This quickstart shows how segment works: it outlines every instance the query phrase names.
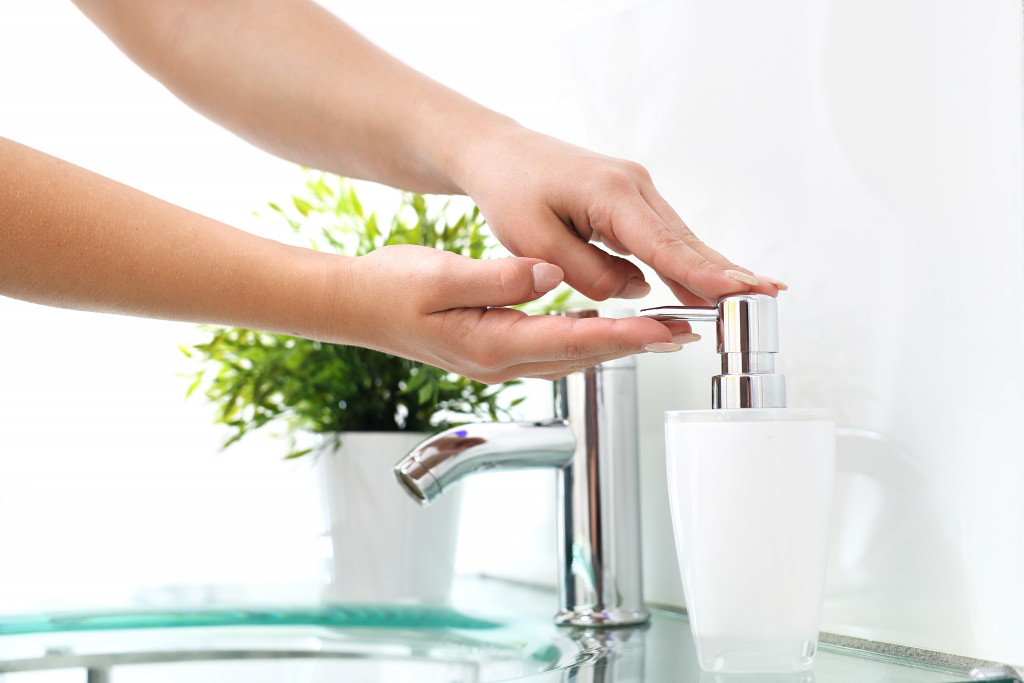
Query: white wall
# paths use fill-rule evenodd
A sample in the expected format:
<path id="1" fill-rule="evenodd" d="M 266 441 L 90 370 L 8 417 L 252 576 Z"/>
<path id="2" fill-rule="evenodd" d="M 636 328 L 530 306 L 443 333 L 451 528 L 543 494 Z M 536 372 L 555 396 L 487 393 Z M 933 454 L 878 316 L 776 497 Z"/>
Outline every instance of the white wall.
<path id="1" fill-rule="evenodd" d="M 1010 0 L 986 3 L 837 0 L 828 3 L 729 1 L 720 3 L 627 0 L 593 3 L 577 1 L 521 9 L 533 33 L 499 12 L 485 17 L 478 2 L 444 2 L 446 19 L 466 13 L 484 22 L 468 36 L 465 22 L 432 28 L 430 45 L 387 40 L 389 7 L 414 12 L 416 3 L 384 4 L 353 18 L 369 32 L 415 64 L 527 123 L 606 152 L 646 163 L 660 188 L 699 235 L 740 262 L 790 282 L 781 304 L 782 370 L 788 375 L 791 406 L 831 406 L 841 422 L 839 493 L 824 628 L 829 631 L 1008 662 L 1024 663 L 1024 523 L 1019 492 L 1024 484 L 1024 400 L 1015 388 L 1024 378 L 1019 346 L 1024 308 L 1024 184 L 1021 131 L 1021 5 Z M 667 409 L 706 407 L 715 358 L 708 343 L 675 356 L 642 358 L 640 367 L 647 594 L 652 601 L 682 602 L 665 501 L 661 415 Z M 537 580 L 553 581 L 554 569 L 508 557 L 550 557 L 544 514 L 529 515 L 550 493 L 542 476 L 522 484 L 494 475 L 481 479 L 479 520 L 489 513 L 507 536 L 505 555 L 492 536 L 472 530 L 465 543 L 489 550 L 474 566 Z M 659 288 L 645 304 L 666 302 L 668 292 Z M 457 36 L 471 57 L 459 62 Z M 338 12 L 360 9 L 338 1 Z"/>
<path id="2" fill-rule="evenodd" d="M 1024 401 L 1016 387 L 1024 378 L 1021 355 L 1009 351 L 1024 331 L 1024 233 L 1021 126 L 1021 4 L 839 1 L 814 5 L 798 2 L 646 3 L 574 31 L 561 43 L 570 97 L 592 124 L 583 142 L 645 162 L 684 218 L 709 242 L 741 262 L 783 278 L 793 286 L 781 303 L 782 363 L 794 406 L 823 405 L 836 409 L 841 426 L 859 431 L 840 437 L 840 486 L 825 630 L 1005 661 L 1024 662 L 1024 521 L 1018 495 L 1024 476 Z M 660 492 L 660 410 L 687 406 L 693 395 L 664 386 L 665 358 L 644 364 L 650 392 L 642 401 L 650 594 L 654 599 L 677 599 Z M 702 381 L 680 366 L 679 385 Z"/>
<path id="3" fill-rule="evenodd" d="M 831 631 L 1015 663 L 1024 661 L 1024 521 L 1018 497 L 1024 481 L 1024 400 L 1012 388 L 1024 378 L 1019 346 L 1024 285 L 1021 143 L 1021 9 L 1018 2 L 795 2 L 628 0 L 498 3 L 335 0 L 327 4 L 395 53 L 449 84 L 544 131 L 647 164 L 660 188 L 699 235 L 739 261 L 790 282 L 781 304 L 783 354 L 778 362 L 790 381 L 790 404 L 833 406 L 848 432 L 841 441 L 841 485 L 824 628 Z M 182 404 L 176 344 L 191 338 L 191 326 L 63 313 L 0 299 L 0 536 L 4 549 L 1 603 L 70 600 L 104 575 L 111 600 L 140 585 L 309 578 L 317 521 L 307 474 L 278 462 L 277 444 L 266 440 L 220 456 L 207 409 Z M 295 169 L 244 145 L 187 110 L 125 60 L 67 2 L 37 0 L 0 9 L 0 132 L 232 224 L 261 231 L 248 212 L 295 187 Z M 646 580 L 650 600 L 681 602 L 664 489 L 660 416 L 667 409 L 705 407 L 715 356 L 707 343 L 671 356 L 645 357 L 640 364 Z M 549 519 L 550 476 L 481 476 L 467 495 L 474 519 L 493 524 L 466 527 L 461 566 L 549 581 L 554 575 Z M 643 305 L 669 301 L 661 287 Z"/>

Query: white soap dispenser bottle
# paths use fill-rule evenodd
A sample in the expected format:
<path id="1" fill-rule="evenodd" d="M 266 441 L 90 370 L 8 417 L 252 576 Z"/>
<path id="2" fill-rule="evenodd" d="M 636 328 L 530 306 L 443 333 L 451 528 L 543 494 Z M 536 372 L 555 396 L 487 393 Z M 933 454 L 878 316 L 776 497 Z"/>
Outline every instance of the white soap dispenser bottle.
<path id="1" fill-rule="evenodd" d="M 810 670 L 815 655 L 825 578 L 835 464 L 835 421 L 830 411 L 786 409 L 785 379 L 775 371 L 775 355 L 779 349 L 776 299 L 765 295 L 745 294 L 723 298 L 716 307 L 665 307 L 643 311 L 660 320 L 716 321 L 722 372 L 712 379 L 712 410 L 666 412 L 666 456 L 671 514 L 690 624 L 701 669 L 718 673 L 786 673 Z"/>

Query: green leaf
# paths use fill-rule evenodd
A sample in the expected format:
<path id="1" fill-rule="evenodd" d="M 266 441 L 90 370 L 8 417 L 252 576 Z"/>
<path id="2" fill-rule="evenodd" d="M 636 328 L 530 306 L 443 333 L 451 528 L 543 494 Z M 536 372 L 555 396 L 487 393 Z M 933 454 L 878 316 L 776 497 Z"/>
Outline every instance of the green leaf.
<path id="1" fill-rule="evenodd" d="M 363 209 L 354 188 L 351 188 L 349 194 L 351 204 L 352 212 L 359 217 L 363 217 Z"/>
<path id="2" fill-rule="evenodd" d="M 288 432 L 310 429 L 326 433 L 358 429 L 411 430 L 427 431 L 444 426 L 440 413 L 454 414 L 456 420 L 506 417 L 523 399 L 502 403 L 498 394 L 513 383 L 491 387 L 418 363 L 368 349 L 336 345 L 236 328 L 200 327 L 206 336 L 201 342 L 178 348 L 200 369 L 190 377 L 185 396 L 202 395 L 215 407 L 214 419 L 230 429 L 224 448 L 271 424 L 286 427 Z M 390 244 L 417 244 L 479 258 L 497 252 L 497 244 L 476 207 L 433 196 L 396 193 L 394 210 L 367 213 L 354 184 L 337 176 L 307 171 L 305 182 L 291 199 L 291 209 L 271 201 L 272 219 L 313 248 L 358 257 Z M 293 450 L 287 455 L 291 459 L 307 454 L 309 450 Z"/>
<path id="3" fill-rule="evenodd" d="M 189 386 L 186 391 L 185 396 L 188 399 L 201 384 L 202 378 L 202 374 L 198 372 L 193 382 Z"/>
<path id="4" fill-rule="evenodd" d="M 366 239 L 369 244 L 375 244 L 380 239 L 381 233 L 377 223 L 377 217 L 375 213 L 371 213 L 371 214 L 366 221 L 365 226 L 365 233 Z"/>
<path id="5" fill-rule="evenodd" d="M 412 199 L 411 203 L 417 214 L 417 215 L 422 216 L 426 213 L 426 205 L 425 196 L 418 194 L 412 195 Z"/>

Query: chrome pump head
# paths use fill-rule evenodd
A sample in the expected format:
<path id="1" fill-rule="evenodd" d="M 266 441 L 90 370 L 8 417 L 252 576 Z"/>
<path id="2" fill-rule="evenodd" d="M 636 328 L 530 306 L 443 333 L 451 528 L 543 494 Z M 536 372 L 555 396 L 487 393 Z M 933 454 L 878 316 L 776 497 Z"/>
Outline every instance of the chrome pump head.
<path id="1" fill-rule="evenodd" d="M 694 322 L 717 322 L 717 351 L 720 355 L 722 372 L 712 379 L 712 407 L 716 409 L 753 408 L 781 408 L 786 406 L 785 377 L 775 371 L 774 358 L 779 349 L 777 303 L 775 298 L 759 294 L 740 294 L 721 298 L 715 307 L 667 306 L 642 310 L 642 315 L 661 321 L 680 320 Z"/>

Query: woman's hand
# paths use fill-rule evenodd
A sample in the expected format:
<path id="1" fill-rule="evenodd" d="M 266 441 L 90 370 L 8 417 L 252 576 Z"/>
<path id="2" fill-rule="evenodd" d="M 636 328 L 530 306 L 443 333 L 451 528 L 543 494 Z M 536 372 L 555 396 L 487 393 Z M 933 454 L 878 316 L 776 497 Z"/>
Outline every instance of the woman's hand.
<path id="1" fill-rule="evenodd" d="M 637 164 L 600 155 L 535 132 L 444 87 L 389 56 L 316 3 L 303 0 L 273 3 L 213 3 L 203 0 L 140 3 L 129 0 L 75 0 L 80 6 L 122 49 L 184 101 L 241 136 L 271 152 L 305 165 L 427 193 L 464 193 L 473 197 L 501 242 L 516 255 L 541 259 L 562 267 L 567 283 L 592 299 L 637 298 L 649 290 L 637 266 L 590 243 L 599 241 L 619 254 L 631 254 L 654 269 L 682 302 L 694 305 L 746 290 L 775 295 L 780 283 L 753 275 L 698 240 L 655 188 L 646 171 Z"/>
<path id="2" fill-rule="evenodd" d="M 687 324 L 665 324 L 646 318 L 580 320 L 551 316 L 532 316 L 503 306 L 529 302 L 557 286 L 563 276 L 561 268 L 534 258 L 479 260 L 418 246 L 389 246 L 355 259 L 286 245 L 258 237 L 185 210 L 19 144 L 0 138 L 0 294 L 67 308 L 246 327 L 374 348 L 425 362 L 486 382 L 498 382 L 521 376 L 554 378 L 604 361 L 644 351 L 674 350 L 693 339 Z"/>
<path id="3" fill-rule="evenodd" d="M 600 242 L 619 254 L 632 254 L 654 269 L 681 301 L 692 306 L 715 301 L 722 296 L 748 291 L 774 295 L 786 286 L 775 279 L 758 277 L 701 242 L 655 188 L 647 171 L 639 164 L 604 156 L 520 127 L 509 121 L 497 123 L 479 143 L 466 147 L 467 163 L 462 166 L 461 186 L 473 197 L 501 242 L 514 254 L 544 259 L 563 268 L 568 284 L 597 301 L 611 297 L 638 298 L 650 291 L 638 266 L 625 259 L 613 255 L 589 242 Z"/>
<path id="4" fill-rule="evenodd" d="M 591 244 L 591 240 L 650 264 L 682 302 L 694 304 L 749 290 L 774 295 L 782 284 L 758 278 L 700 242 L 659 194 L 642 166 L 593 153 L 526 129 L 418 73 L 382 51 L 315 2 L 226 3 L 198 0 L 140 3 L 129 0 L 75 0 L 125 52 L 193 108 L 268 151 L 305 165 L 427 193 L 464 193 L 473 197 L 501 242 L 520 258 L 486 262 L 409 247 L 385 249 L 340 268 L 332 262 L 321 271 L 321 257 L 266 244 L 196 218 L 104 188 L 104 196 L 54 181 L 53 186 L 69 195 L 64 205 L 18 189 L 48 187 L 19 177 L 14 189 L 15 217 L 24 228 L 11 238 L 23 251 L 9 261 L 18 278 L 0 273 L 0 291 L 61 305 L 245 326 L 368 346 L 417 359 L 488 382 L 519 376 L 555 377 L 601 361 L 649 349 L 675 348 L 689 331 L 638 317 L 624 320 L 532 317 L 506 307 L 541 295 L 557 265 L 568 284 L 591 298 L 640 297 L 649 290 L 637 265 Z M 48 233 L 33 243 L 40 221 L 38 206 L 58 206 Z M 64 225 L 75 225 L 74 244 L 68 242 Z M 0 222 L 12 211 L 0 200 Z"/>
<path id="5" fill-rule="evenodd" d="M 523 376 L 553 379 L 602 362 L 641 352 L 674 350 L 695 339 L 687 323 L 662 323 L 646 318 L 611 319 L 607 318 L 574 319 L 556 316 L 530 316 L 509 306 L 534 300 L 558 285 L 562 278 L 562 269 L 534 258 L 477 260 L 423 247 L 406 245 L 384 247 L 366 256 L 346 260 L 353 285 L 337 291 L 337 302 L 327 310 L 346 311 L 345 320 L 329 321 L 345 329 L 345 341 L 425 362 L 489 384 Z M 329 340 L 334 336 L 328 328 L 322 336 Z"/>

